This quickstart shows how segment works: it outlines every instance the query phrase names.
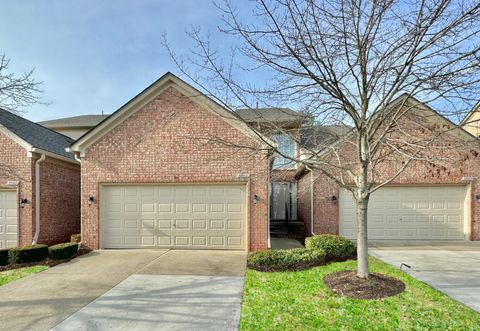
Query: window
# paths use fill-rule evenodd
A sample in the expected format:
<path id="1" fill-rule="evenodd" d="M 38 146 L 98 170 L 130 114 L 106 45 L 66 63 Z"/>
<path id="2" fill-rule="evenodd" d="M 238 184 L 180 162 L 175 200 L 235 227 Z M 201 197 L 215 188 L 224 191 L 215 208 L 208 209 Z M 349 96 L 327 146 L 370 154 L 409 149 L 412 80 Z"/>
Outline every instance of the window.
<path id="1" fill-rule="evenodd" d="M 281 133 L 275 134 L 272 138 L 277 144 L 277 149 L 280 155 L 275 156 L 273 168 L 275 169 L 279 169 L 294 168 L 295 164 L 296 163 L 289 158 L 295 158 L 295 142 L 286 134 Z"/>

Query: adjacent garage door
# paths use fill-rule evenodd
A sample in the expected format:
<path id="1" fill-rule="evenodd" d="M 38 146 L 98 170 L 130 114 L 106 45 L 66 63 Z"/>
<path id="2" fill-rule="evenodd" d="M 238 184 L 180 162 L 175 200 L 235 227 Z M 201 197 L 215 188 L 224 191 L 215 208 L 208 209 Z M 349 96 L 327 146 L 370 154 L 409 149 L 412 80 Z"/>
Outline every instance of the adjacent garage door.
<path id="1" fill-rule="evenodd" d="M 233 185 L 186 185 L 134 186 L 104 186 L 102 190 L 101 220 L 101 239 L 103 248 L 134 248 L 149 247 L 195 249 L 223 249 L 244 250 L 246 245 L 246 197 L 245 186 Z"/>
<path id="2" fill-rule="evenodd" d="M 467 196 L 467 186 L 449 186 L 409 187 L 384 187 L 375 192 L 370 199 L 368 215 L 368 229 L 369 239 L 386 240 L 393 239 L 416 240 L 466 240 L 465 221 L 465 212 Z M 352 239 L 356 239 L 356 221 L 355 206 L 353 198 L 348 190 L 341 190 L 340 195 L 340 234 Z"/>
<path id="3" fill-rule="evenodd" d="M 16 191 L 0 191 L 0 249 L 8 247 L 13 247 L 17 246 L 18 231 L 17 222 L 17 214 Z"/>

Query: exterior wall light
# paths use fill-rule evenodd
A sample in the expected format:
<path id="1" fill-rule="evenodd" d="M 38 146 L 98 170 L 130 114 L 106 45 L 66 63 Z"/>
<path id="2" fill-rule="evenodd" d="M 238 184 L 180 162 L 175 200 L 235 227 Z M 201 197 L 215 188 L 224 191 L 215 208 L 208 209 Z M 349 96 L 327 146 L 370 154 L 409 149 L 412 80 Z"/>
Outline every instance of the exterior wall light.
<path id="1" fill-rule="evenodd" d="M 480 202 L 480 194 L 476 194 L 478 195 L 475 195 L 475 198 L 477 202 Z"/>
<path id="2" fill-rule="evenodd" d="M 87 203 L 88 201 L 88 205 L 92 205 L 94 201 L 94 197 L 93 195 L 89 195 L 88 198 Z"/>
<path id="3" fill-rule="evenodd" d="M 252 200 L 253 204 L 258 204 L 256 203 L 260 200 L 258 196 L 259 195 L 254 194 L 256 195 L 253 195 L 253 199 Z"/>
<path id="4" fill-rule="evenodd" d="M 21 208 L 24 208 L 27 203 L 28 203 L 28 199 L 26 198 L 22 198 L 21 197 L 20 202 L 19 204 Z"/>
<path id="5" fill-rule="evenodd" d="M 337 197 L 334 195 L 330 197 L 329 200 L 334 204 L 338 203 L 337 202 Z"/>

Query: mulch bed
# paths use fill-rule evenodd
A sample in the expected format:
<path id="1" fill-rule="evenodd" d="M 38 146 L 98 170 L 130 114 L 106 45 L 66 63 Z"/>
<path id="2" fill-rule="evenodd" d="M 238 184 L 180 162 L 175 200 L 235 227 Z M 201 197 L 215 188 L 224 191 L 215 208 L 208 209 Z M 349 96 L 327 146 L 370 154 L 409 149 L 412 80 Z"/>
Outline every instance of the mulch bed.
<path id="1" fill-rule="evenodd" d="M 298 263 L 290 265 L 256 265 L 248 264 L 247 267 L 254 270 L 264 272 L 272 272 L 293 271 L 297 271 L 304 270 L 319 266 L 324 265 L 328 262 L 324 261 L 317 261 L 319 262 L 309 263 Z"/>
<path id="2" fill-rule="evenodd" d="M 324 277 L 324 282 L 328 288 L 338 295 L 358 299 L 379 299 L 397 295 L 405 290 L 405 284 L 398 279 L 377 273 L 371 273 L 368 279 L 357 278 L 356 271 L 349 270 L 332 273 Z"/>
<path id="3" fill-rule="evenodd" d="M 10 270 L 26 267 L 37 266 L 47 266 L 52 267 L 57 265 L 63 263 L 67 262 L 75 258 L 88 253 L 92 251 L 84 248 L 80 248 L 74 256 L 68 259 L 52 259 L 48 258 L 42 261 L 25 263 L 17 264 L 11 264 L 3 266 L 0 266 L 0 272 Z"/>
<path id="4" fill-rule="evenodd" d="M 331 259 L 333 258 L 328 258 L 324 260 L 311 263 L 298 263 L 290 265 L 261 265 L 247 264 L 247 268 L 263 272 L 271 272 L 294 271 L 300 271 L 328 264 L 336 262 L 343 262 L 349 260 L 355 260 L 357 256 L 353 256 L 349 258 L 339 258 Z"/>

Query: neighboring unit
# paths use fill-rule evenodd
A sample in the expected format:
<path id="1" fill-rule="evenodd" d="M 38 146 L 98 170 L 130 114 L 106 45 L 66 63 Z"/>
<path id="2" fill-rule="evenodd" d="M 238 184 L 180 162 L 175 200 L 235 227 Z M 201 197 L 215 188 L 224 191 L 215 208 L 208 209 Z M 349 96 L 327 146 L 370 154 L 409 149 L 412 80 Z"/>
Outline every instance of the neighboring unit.
<path id="1" fill-rule="evenodd" d="M 38 124 L 67 136 L 75 140 L 79 138 L 83 135 L 90 129 L 109 116 L 101 114 L 102 115 L 83 115 L 71 117 L 38 122 Z"/>
<path id="2" fill-rule="evenodd" d="M 52 244 L 69 241 L 70 235 L 79 232 L 80 226 L 79 193 L 80 187 L 80 166 L 73 156 L 64 150 L 74 141 L 69 138 L 0 108 L 0 249 L 20 245 L 28 245 L 34 242 Z"/>
<path id="3" fill-rule="evenodd" d="M 370 240 L 384 241 L 389 240 L 453 241 L 480 240 L 480 188 L 478 184 L 480 173 L 479 145 L 477 139 L 462 128 L 455 128 L 455 125 L 414 98 L 409 97 L 405 102 L 419 109 L 427 122 L 444 127 L 449 127 L 453 129 L 440 137 L 438 145 L 448 146 L 452 141 L 457 141 L 456 145 L 464 147 L 452 149 L 442 148 L 433 149 L 430 153 L 436 153 L 442 161 L 438 164 L 420 159 L 414 161 L 396 178 L 372 194 L 369 204 L 368 215 L 368 234 Z M 350 192 L 340 188 L 338 184 L 319 171 L 311 171 L 303 167 L 296 173 L 299 189 L 299 204 L 301 208 L 301 216 L 310 233 L 315 234 L 328 233 L 339 234 L 355 240 L 357 233 L 356 206 Z M 377 178 L 379 183 L 395 175 L 398 167 L 404 160 L 401 155 L 396 155 L 396 164 L 386 162 Z M 394 102 L 403 103 L 403 96 Z"/>

